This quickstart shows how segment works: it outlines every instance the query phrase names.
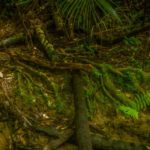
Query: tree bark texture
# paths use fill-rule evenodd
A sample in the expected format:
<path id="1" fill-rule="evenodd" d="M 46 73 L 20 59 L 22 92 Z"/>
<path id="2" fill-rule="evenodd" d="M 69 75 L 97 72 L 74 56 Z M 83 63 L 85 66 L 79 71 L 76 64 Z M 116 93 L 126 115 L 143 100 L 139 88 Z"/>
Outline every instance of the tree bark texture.
<path id="1" fill-rule="evenodd" d="M 82 78 L 80 71 L 76 71 L 78 72 L 74 72 L 73 77 L 73 90 L 74 94 L 75 112 L 75 128 L 76 138 L 79 150 L 91 150 L 93 149 L 92 146 L 90 131 L 88 123 L 87 111 L 86 100 L 84 97 L 84 89 L 83 82 L 81 76 Z"/>

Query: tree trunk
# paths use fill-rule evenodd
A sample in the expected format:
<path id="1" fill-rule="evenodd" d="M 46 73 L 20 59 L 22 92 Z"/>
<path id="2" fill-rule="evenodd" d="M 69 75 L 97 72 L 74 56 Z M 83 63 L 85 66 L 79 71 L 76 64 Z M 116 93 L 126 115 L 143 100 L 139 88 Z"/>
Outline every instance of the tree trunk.
<path id="1" fill-rule="evenodd" d="M 73 89 L 74 95 L 75 111 L 75 127 L 76 138 L 79 150 L 93 150 L 92 145 L 89 126 L 88 124 L 87 111 L 86 101 L 84 97 L 83 80 L 82 82 L 80 71 L 76 72 L 74 72 L 73 77 Z"/>

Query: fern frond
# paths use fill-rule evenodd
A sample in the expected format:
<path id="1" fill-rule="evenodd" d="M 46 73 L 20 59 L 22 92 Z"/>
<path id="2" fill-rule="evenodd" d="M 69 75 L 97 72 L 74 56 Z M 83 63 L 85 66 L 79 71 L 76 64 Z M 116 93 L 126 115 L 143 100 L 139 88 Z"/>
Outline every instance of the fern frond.
<path id="1" fill-rule="evenodd" d="M 148 91 L 146 92 L 145 92 L 142 94 L 136 95 L 135 102 L 137 111 L 138 110 L 145 109 L 146 107 L 150 105 L 150 92 Z"/>
<path id="2" fill-rule="evenodd" d="M 120 105 L 118 109 L 117 110 L 124 114 L 126 117 L 130 117 L 134 119 L 138 119 L 138 114 L 139 112 L 135 109 L 124 105 Z"/>
<path id="3" fill-rule="evenodd" d="M 118 107 L 118 111 L 122 112 L 126 117 L 130 117 L 136 119 L 138 119 L 138 114 L 141 109 L 146 109 L 146 107 L 150 105 L 150 92 L 143 92 L 145 93 L 136 95 L 136 96 L 134 103 L 135 104 L 130 107 L 128 106 L 122 105 Z"/>

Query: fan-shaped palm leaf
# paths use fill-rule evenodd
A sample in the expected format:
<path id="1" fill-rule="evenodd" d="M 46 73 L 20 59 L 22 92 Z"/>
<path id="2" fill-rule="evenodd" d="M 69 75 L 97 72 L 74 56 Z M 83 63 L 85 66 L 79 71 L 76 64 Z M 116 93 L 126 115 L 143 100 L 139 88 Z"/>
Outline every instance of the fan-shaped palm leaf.
<path id="1" fill-rule="evenodd" d="M 112 7 L 110 3 L 106 0 L 57 0 L 58 4 L 59 7 L 61 12 L 62 12 L 66 19 L 67 20 L 71 21 L 71 22 L 79 27 L 81 27 L 87 30 L 88 28 L 88 30 L 94 25 L 98 25 L 100 18 L 100 10 L 104 13 L 106 14 L 107 13 L 111 14 L 113 17 L 120 21 L 120 20 L 116 12 Z"/>

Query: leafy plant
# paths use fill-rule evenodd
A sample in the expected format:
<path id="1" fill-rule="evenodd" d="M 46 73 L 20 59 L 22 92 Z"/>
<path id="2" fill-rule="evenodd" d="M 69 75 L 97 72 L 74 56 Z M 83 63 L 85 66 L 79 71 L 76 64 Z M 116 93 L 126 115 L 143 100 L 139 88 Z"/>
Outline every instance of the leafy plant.
<path id="1" fill-rule="evenodd" d="M 102 82 L 99 82 L 101 85 L 101 90 L 102 90 L 104 95 L 105 95 L 110 99 L 112 104 L 114 104 L 114 105 L 119 112 L 123 113 L 126 117 L 130 117 L 136 119 L 138 119 L 138 115 L 140 110 L 146 109 L 150 104 L 150 93 L 147 89 L 146 92 L 141 86 L 141 80 L 146 77 L 144 73 L 139 69 L 129 69 L 131 68 L 124 69 L 121 71 L 115 69 L 108 65 L 98 65 L 98 63 L 94 69 L 93 67 L 93 73 L 92 71 L 94 78 L 95 78 L 99 81 L 99 80 Z M 123 93 L 126 92 L 126 94 Z"/>
<path id="2" fill-rule="evenodd" d="M 120 21 L 120 19 L 116 12 L 112 6 L 111 3 L 106 0 L 69 0 L 71 1 L 65 0 L 58 0 L 57 3 L 60 10 L 63 14 L 65 18 L 68 22 L 70 22 L 74 25 L 79 26 L 77 27 L 82 28 L 85 30 L 89 31 L 94 26 L 98 26 L 100 20 L 101 14 L 102 16 L 101 12 L 105 13 L 104 14 L 108 13 L 110 14 L 119 21 Z"/>
<path id="3" fill-rule="evenodd" d="M 145 92 L 145 93 L 138 95 L 136 95 L 136 97 L 132 106 L 133 107 L 129 106 L 121 105 L 116 109 L 119 111 L 123 113 L 126 117 L 130 117 L 136 119 L 138 119 L 139 115 L 138 117 L 139 112 L 141 109 L 145 109 L 146 107 L 150 105 L 150 94 L 149 92 Z"/>
<path id="4" fill-rule="evenodd" d="M 143 94 L 137 95 L 136 96 L 135 101 L 136 105 L 136 109 L 139 110 L 144 109 L 148 106 L 150 105 L 150 92 L 149 91 L 145 92 Z"/>
<path id="5" fill-rule="evenodd" d="M 125 37 L 124 40 L 123 40 L 126 45 L 131 46 L 137 46 L 141 45 L 141 41 L 137 38 L 133 37 L 127 38 L 129 37 Z"/>
<path id="6" fill-rule="evenodd" d="M 127 106 L 123 105 L 122 105 L 118 107 L 117 110 L 124 114 L 126 117 L 130 117 L 136 119 L 138 119 L 138 114 L 139 112 L 137 110 Z"/>

